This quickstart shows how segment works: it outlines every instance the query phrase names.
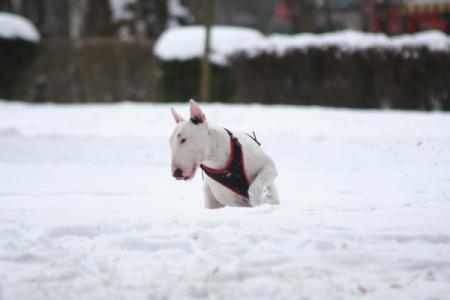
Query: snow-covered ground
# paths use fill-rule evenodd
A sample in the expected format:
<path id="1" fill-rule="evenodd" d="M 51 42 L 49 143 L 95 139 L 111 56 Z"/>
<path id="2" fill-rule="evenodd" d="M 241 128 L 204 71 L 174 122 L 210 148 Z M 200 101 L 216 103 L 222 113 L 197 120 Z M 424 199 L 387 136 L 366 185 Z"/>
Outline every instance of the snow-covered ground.
<path id="1" fill-rule="evenodd" d="M 282 203 L 280 207 L 228 208 L 211 211 L 202 208 L 201 175 L 190 182 L 178 182 L 170 177 L 168 138 L 174 126 L 168 105 L 159 104 L 71 105 L 34 105 L 0 102 L 0 300 L 51 299 L 376 299 L 450 299 L 450 114 L 432 113 L 346 110 L 281 106 L 240 105 L 228 106 L 215 104 L 203 106 L 208 118 L 232 129 L 255 130 L 265 149 L 276 161 L 280 175 L 277 181 Z M 187 105 L 175 105 L 178 111 L 187 113 Z"/>

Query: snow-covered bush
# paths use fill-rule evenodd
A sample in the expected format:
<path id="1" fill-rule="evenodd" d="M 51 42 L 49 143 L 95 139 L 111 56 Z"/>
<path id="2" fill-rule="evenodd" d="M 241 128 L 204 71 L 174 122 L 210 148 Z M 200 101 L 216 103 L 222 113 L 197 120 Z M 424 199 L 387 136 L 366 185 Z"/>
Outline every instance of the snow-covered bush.
<path id="1" fill-rule="evenodd" d="M 433 31 L 391 37 L 381 34 L 359 32 L 350 30 L 338 32 L 321 34 L 274 35 L 264 36 L 255 30 L 231 27 L 215 26 L 212 35 L 212 62 L 215 67 L 212 92 L 214 100 L 235 100 L 240 102 L 255 101 L 269 103 L 284 103 L 366 108 L 389 107 L 407 109 L 450 109 L 450 38 L 441 32 Z M 163 34 L 156 43 L 154 52 L 161 62 L 162 76 L 163 98 L 170 100 L 178 100 L 197 95 L 200 74 L 199 67 L 203 49 L 204 29 L 198 25 L 171 29 Z"/>
<path id="2" fill-rule="evenodd" d="M 158 79 L 158 86 L 160 95 L 164 101 L 179 101 L 191 98 L 199 99 L 199 92 L 201 73 L 200 68 L 201 60 L 197 58 L 187 60 L 183 60 L 160 61 L 159 65 L 160 71 L 160 75 Z M 212 76 L 211 87 L 211 100 L 226 102 L 230 101 L 233 95 L 234 87 L 230 74 L 230 69 L 226 66 L 212 64 L 211 69 Z"/>
<path id="3" fill-rule="evenodd" d="M 203 53 L 205 30 L 203 26 L 186 26 L 172 28 L 166 31 L 160 36 L 156 42 L 154 50 L 155 55 L 160 62 L 161 73 L 159 84 L 163 100 L 178 101 L 191 97 L 198 98 L 198 94 L 200 82 L 200 64 Z M 211 34 L 211 49 L 212 77 L 211 98 L 214 100 L 229 101 L 233 95 L 234 87 L 230 75 L 227 57 L 245 42 L 249 42 L 261 39 L 262 35 L 256 30 L 245 28 L 226 26 L 213 26 Z"/>
<path id="4" fill-rule="evenodd" d="M 276 34 L 265 36 L 247 43 L 242 43 L 230 54 L 239 53 L 244 53 L 249 56 L 254 56 L 265 53 L 283 55 L 290 51 L 299 50 L 304 50 L 312 48 L 336 48 L 344 52 L 350 52 L 368 49 L 381 49 L 400 50 L 404 48 L 426 48 L 432 51 L 448 51 L 450 48 L 450 38 L 445 33 L 434 30 L 420 32 L 413 34 L 406 34 L 395 36 L 388 36 L 382 33 L 375 33 L 363 32 L 352 30 L 345 30 L 341 31 L 318 34 L 306 33 L 302 33 L 290 35 L 282 34 Z"/>
<path id="5" fill-rule="evenodd" d="M 271 35 L 253 43 L 245 44 L 235 51 L 231 61 L 232 78 L 236 85 L 235 98 L 241 101 L 262 101 L 268 103 L 284 103 L 366 108 L 389 107 L 407 109 L 443 109 L 450 110 L 450 38 L 441 32 L 431 31 L 408 35 L 389 37 L 383 34 L 365 33 L 348 30 L 340 32 L 319 34 Z"/>
<path id="6" fill-rule="evenodd" d="M 267 103 L 283 103 L 361 108 L 381 108 L 386 107 L 406 109 L 441 109 L 450 110 L 450 53 L 446 51 L 434 51 L 424 47 L 407 47 L 399 49 L 381 48 L 370 48 L 347 51 L 334 46 L 325 46 L 291 50 L 281 54 L 264 52 L 250 57 L 243 54 L 234 56 L 231 65 L 232 77 L 236 85 L 235 97 L 241 101 L 261 101 Z"/>
<path id="7" fill-rule="evenodd" d="M 9 98 L 15 81 L 23 70 L 32 60 L 37 51 L 37 46 L 39 42 L 40 38 L 39 34 L 34 25 L 26 19 L 20 16 L 8 13 L 0 12 L 0 97 Z"/>

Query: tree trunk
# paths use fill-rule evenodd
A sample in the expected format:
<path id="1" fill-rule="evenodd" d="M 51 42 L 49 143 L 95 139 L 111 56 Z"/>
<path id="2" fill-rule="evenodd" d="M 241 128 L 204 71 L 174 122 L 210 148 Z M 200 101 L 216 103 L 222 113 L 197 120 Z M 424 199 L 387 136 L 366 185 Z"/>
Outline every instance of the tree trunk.
<path id="1" fill-rule="evenodd" d="M 69 35 L 71 39 L 78 39 L 82 37 L 83 30 L 84 18 L 86 14 L 87 4 L 87 0 L 69 0 Z"/>

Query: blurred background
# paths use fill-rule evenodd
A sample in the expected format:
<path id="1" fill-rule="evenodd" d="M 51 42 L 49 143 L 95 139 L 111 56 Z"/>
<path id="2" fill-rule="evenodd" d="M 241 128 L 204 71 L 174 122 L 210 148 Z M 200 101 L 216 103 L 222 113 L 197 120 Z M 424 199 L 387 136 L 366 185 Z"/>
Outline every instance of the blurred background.
<path id="1" fill-rule="evenodd" d="M 427 110 L 450 110 L 450 37 L 450 1 L 442 0 L 222 0 L 0 0 L 0 98 L 37 102 L 90 102 L 149 101 L 155 102 L 184 101 L 192 97 L 205 101 L 236 102 L 256 102 L 272 104 L 292 104 L 366 108 L 393 108 Z M 209 22 L 217 26 L 212 31 L 210 67 L 211 77 L 208 96 L 203 99 L 200 90 L 202 51 L 190 48 L 203 49 L 203 39 L 198 37 L 198 33 L 204 34 L 203 27 L 195 27 Z M 214 59 L 214 53 L 224 56 Z"/>

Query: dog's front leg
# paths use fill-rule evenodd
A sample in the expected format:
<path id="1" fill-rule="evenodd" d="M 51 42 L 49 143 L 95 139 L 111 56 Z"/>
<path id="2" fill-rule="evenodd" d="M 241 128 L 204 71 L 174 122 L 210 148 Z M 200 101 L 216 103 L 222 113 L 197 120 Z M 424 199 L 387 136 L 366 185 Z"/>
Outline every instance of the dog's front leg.
<path id="1" fill-rule="evenodd" d="M 278 204 L 279 202 L 275 189 L 269 189 L 269 186 L 273 185 L 273 182 L 277 175 L 277 171 L 273 162 L 268 162 L 270 163 L 266 164 L 258 174 L 252 183 L 249 188 L 249 194 L 250 202 L 251 206 L 257 206 L 262 204 L 266 201 L 272 204 Z M 271 190 L 273 190 L 274 195 L 266 195 L 266 198 L 264 194 L 266 190 L 269 194 Z"/>
<path id="2" fill-rule="evenodd" d="M 225 207 L 223 205 L 218 201 L 217 200 L 212 193 L 211 189 L 207 183 L 205 181 L 204 184 L 203 188 L 205 200 L 204 198 L 204 204 L 205 208 L 213 209 Z"/>

